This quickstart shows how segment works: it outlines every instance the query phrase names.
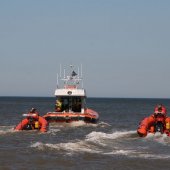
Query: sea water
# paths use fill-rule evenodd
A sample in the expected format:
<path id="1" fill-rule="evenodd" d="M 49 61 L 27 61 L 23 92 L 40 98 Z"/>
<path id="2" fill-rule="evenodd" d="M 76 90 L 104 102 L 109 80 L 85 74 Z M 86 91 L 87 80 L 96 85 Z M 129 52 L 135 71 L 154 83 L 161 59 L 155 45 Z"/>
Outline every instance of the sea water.
<path id="1" fill-rule="evenodd" d="M 67 123 L 54 123 L 50 124 L 48 133 L 40 133 L 36 131 L 24 131 L 16 132 L 12 129 L 23 119 L 22 114 L 27 112 L 33 107 L 37 108 L 38 112 L 42 115 L 49 111 L 54 111 L 55 98 L 31 97 L 0 97 L 0 103 L 0 169 L 15 170 L 24 169 L 35 170 L 43 169 L 54 170 L 68 170 L 76 169 L 89 170 L 112 170 L 116 169 L 121 170 L 129 170 L 133 169 L 144 170 L 151 170 L 170 169 L 170 138 L 165 135 L 159 134 L 149 134 L 146 138 L 141 138 L 137 135 L 136 130 L 140 121 L 145 117 L 153 113 L 154 108 L 156 104 L 161 103 L 165 105 L 170 112 L 170 99 L 137 99 L 105 98 L 88 98 L 87 103 L 88 107 L 98 112 L 100 116 L 99 122 L 96 124 L 87 124 L 83 122 Z"/>

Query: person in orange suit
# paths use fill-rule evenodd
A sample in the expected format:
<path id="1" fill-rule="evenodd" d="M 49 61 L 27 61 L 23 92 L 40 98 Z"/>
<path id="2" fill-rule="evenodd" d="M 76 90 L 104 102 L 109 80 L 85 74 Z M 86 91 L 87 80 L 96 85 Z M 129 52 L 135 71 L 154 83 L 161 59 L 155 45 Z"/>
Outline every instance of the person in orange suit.
<path id="1" fill-rule="evenodd" d="M 26 118 L 21 121 L 14 129 L 15 130 L 32 130 L 36 129 L 40 131 L 41 132 L 47 132 L 48 128 L 48 123 L 45 118 L 44 118 L 38 115 L 40 114 L 38 113 L 35 108 L 32 108 L 28 114 L 26 114 Z"/>
<path id="2" fill-rule="evenodd" d="M 56 112 L 61 112 L 62 110 L 62 104 L 61 100 L 57 99 L 56 101 L 55 108 Z"/>
<path id="3" fill-rule="evenodd" d="M 170 117 L 167 117 L 167 109 L 162 104 L 158 104 L 154 109 L 154 113 L 148 117 L 145 118 L 141 121 L 137 130 L 137 132 L 140 137 L 145 137 L 149 131 L 149 133 L 153 133 L 157 132 L 157 130 L 162 133 L 166 133 L 169 137 L 170 135 Z"/>

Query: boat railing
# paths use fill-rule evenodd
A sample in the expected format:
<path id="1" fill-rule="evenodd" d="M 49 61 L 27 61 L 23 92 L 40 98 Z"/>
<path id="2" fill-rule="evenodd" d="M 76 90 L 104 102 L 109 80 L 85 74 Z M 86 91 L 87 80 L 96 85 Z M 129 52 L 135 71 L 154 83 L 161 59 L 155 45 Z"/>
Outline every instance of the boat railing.
<path id="1" fill-rule="evenodd" d="M 59 89 L 59 83 L 60 81 L 62 88 L 64 84 L 64 88 L 69 89 L 75 89 L 79 87 L 80 85 L 82 89 L 83 88 L 83 84 L 82 71 L 82 64 L 81 67 L 81 72 L 79 75 L 79 67 L 77 71 L 74 71 L 73 67 L 74 66 L 70 65 L 71 69 L 69 73 L 68 74 L 67 76 L 66 73 L 65 68 L 64 70 L 64 74 L 62 77 L 61 70 L 61 65 L 60 68 L 60 75 L 59 77 L 57 73 L 57 86 Z"/>

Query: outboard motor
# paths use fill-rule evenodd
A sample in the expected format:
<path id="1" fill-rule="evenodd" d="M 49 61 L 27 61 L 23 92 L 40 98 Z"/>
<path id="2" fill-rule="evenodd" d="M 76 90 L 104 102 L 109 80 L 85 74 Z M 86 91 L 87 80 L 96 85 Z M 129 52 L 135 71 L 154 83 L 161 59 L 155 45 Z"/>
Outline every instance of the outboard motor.
<path id="1" fill-rule="evenodd" d="M 29 117 L 29 123 L 22 129 L 27 130 L 33 130 L 33 126 L 32 126 L 34 119 L 31 117 Z"/>
<path id="2" fill-rule="evenodd" d="M 28 118 L 29 122 L 28 123 L 23 129 L 24 130 L 33 130 L 33 126 L 32 125 L 34 121 L 34 117 L 32 117 L 36 115 L 34 114 L 23 114 L 23 116 Z"/>
<path id="3" fill-rule="evenodd" d="M 155 125 L 155 129 L 154 127 L 155 131 L 156 132 L 160 132 L 162 135 L 164 132 L 164 124 L 163 123 L 159 121 L 160 122 L 156 122 Z"/>
<path id="4" fill-rule="evenodd" d="M 155 132 L 161 132 L 159 133 L 163 134 L 165 129 L 165 124 L 164 126 L 165 122 L 165 116 L 163 114 L 159 113 L 155 116 L 156 121 L 154 125 Z"/>

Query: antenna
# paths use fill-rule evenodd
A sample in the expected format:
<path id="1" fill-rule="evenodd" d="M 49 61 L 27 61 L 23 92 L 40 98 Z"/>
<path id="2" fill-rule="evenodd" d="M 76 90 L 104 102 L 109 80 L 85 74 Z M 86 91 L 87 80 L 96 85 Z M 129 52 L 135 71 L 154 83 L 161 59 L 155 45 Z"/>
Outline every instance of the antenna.
<path id="1" fill-rule="evenodd" d="M 82 89 L 83 87 L 84 83 L 83 85 L 83 79 L 82 82 Z"/>
<path id="2" fill-rule="evenodd" d="M 62 73 L 61 74 L 62 69 L 61 71 L 62 67 L 61 69 L 61 63 L 60 66 L 60 78 Z"/>
<path id="3" fill-rule="evenodd" d="M 75 66 L 71 65 L 70 66 L 73 71 L 73 67 Z"/>
<path id="4" fill-rule="evenodd" d="M 78 68 L 78 79 L 79 77 L 79 66 Z"/>
<path id="5" fill-rule="evenodd" d="M 65 77 L 65 68 L 64 70 L 64 79 Z"/>
<path id="6" fill-rule="evenodd" d="M 57 89 L 59 86 L 58 76 L 58 72 L 57 75 Z"/>
<path id="7" fill-rule="evenodd" d="M 81 79 L 82 77 L 82 63 L 81 65 Z"/>

